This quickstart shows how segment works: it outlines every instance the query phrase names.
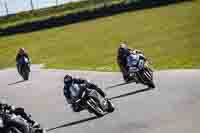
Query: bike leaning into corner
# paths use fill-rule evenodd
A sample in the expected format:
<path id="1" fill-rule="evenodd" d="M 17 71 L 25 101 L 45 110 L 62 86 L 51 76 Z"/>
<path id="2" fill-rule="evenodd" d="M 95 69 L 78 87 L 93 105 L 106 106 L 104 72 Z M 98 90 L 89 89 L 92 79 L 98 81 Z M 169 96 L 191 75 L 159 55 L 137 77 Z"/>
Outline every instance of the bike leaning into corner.
<path id="1" fill-rule="evenodd" d="M 142 55 L 144 54 L 133 52 L 131 52 L 129 56 L 127 58 L 127 72 L 128 72 L 127 74 L 128 82 L 131 81 L 133 81 L 137 83 L 141 83 L 148 86 L 150 88 L 155 88 L 155 85 L 153 79 L 153 70 L 149 67 L 147 59 Z"/>
<path id="2" fill-rule="evenodd" d="M 29 79 L 30 69 L 30 59 L 27 53 L 26 53 L 24 48 L 20 48 L 16 57 L 17 68 L 18 72 L 22 77 L 24 80 L 28 80 Z"/>

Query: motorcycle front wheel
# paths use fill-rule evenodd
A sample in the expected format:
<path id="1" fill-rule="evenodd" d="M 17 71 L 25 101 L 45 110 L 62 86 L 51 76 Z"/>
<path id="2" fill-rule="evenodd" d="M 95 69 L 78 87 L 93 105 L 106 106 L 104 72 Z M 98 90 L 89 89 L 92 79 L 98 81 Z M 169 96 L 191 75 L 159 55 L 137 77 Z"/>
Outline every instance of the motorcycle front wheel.
<path id="1" fill-rule="evenodd" d="M 22 67 L 22 76 L 24 80 L 28 80 L 29 78 L 29 72 L 30 74 L 28 67 L 29 66 L 25 67 L 26 66 Z"/>
<path id="2" fill-rule="evenodd" d="M 9 123 L 8 122 L 6 127 L 8 127 L 8 129 L 12 129 L 9 131 L 14 131 L 10 133 L 29 133 L 30 130 L 26 123 L 25 123 L 21 121 L 17 121 L 13 120 L 11 121 Z M 18 132 L 15 131 L 19 130 L 18 131 Z"/>
<path id="3" fill-rule="evenodd" d="M 6 133 L 23 133 L 20 131 L 15 127 L 11 127 L 7 129 L 9 130 L 6 131 Z"/>
<path id="4" fill-rule="evenodd" d="M 143 71 L 143 76 L 146 83 L 144 84 L 148 85 L 149 88 L 155 88 L 155 85 L 153 81 L 153 72 L 146 70 Z"/>
<path id="5" fill-rule="evenodd" d="M 101 117 L 104 116 L 104 112 L 99 105 L 98 101 L 94 98 L 90 98 L 87 102 L 88 106 L 88 111 L 89 109 L 91 113 L 92 111 L 97 117 Z"/>

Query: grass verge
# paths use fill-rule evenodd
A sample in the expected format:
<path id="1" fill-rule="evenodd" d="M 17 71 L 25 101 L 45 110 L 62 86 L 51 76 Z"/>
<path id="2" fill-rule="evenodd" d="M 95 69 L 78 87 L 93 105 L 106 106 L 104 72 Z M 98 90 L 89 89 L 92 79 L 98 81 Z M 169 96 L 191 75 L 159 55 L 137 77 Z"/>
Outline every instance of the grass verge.
<path id="1" fill-rule="evenodd" d="M 57 6 L 46 8 L 31 11 L 27 11 L 11 15 L 7 17 L 4 17 L 0 18 L 0 28 L 6 28 L 12 26 L 16 26 L 21 24 L 34 22 L 39 21 L 46 20 L 53 17 L 57 17 L 64 16 L 68 14 L 74 13 L 86 10 L 91 10 L 98 7 L 103 5 L 104 4 L 113 4 L 121 2 L 126 0 L 106 0 L 106 2 L 105 2 L 101 0 L 82 0 L 84 1 L 74 2 L 73 2 Z"/>
<path id="2" fill-rule="evenodd" d="M 15 65 L 15 56 L 16 52 L 19 47 L 25 47 L 30 54 L 33 63 L 38 64 L 45 64 L 49 68 L 76 69 L 107 71 L 114 71 L 118 70 L 116 62 L 116 50 L 120 41 L 125 40 L 129 43 L 129 46 L 144 51 L 145 55 L 151 59 L 153 63 L 153 67 L 157 69 L 191 68 L 200 68 L 200 46 L 199 44 L 200 40 L 199 35 L 200 37 L 200 16 L 199 12 L 200 8 L 199 6 L 200 2 L 196 1 L 183 3 L 164 7 L 125 13 L 117 15 L 80 23 L 70 25 L 36 32 L 0 38 L 0 68 L 10 67 Z"/>

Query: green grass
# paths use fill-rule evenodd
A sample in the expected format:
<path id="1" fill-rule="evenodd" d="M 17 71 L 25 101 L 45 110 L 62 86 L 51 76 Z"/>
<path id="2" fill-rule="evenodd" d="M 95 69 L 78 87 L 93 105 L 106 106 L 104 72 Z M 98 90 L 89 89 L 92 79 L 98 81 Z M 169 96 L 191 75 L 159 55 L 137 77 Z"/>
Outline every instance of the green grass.
<path id="1" fill-rule="evenodd" d="M 42 9 L 38 9 L 38 10 L 22 12 L 15 15 L 10 16 L 6 18 L 0 18 L 0 28 L 6 28 L 10 26 L 14 26 L 25 23 L 38 21 L 45 20 L 53 17 L 57 17 L 64 16 L 71 13 L 74 13 L 86 10 L 91 10 L 95 8 L 97 8 L 104 5 L 105 4 L 115 4 L 125 0 L 106 0 L 106 2 L 105 2 L 102 0 L 83 0 L 85 1 L 75 2 L 69 3 L 57 6 Z"/>
<path id="2" fill-rule="evenodd" d="M 37 64 L 44 64 L 49 68 L 79 69 L 105 71 L 115 71 L 119 69 L 116 63 L 116 53 L 118 45 L 121 40 L 126 40 L 129 44 L 130 47 L 140 49 L 144 51 L 145 55 L 151 59 L 153 63 L 153 67 L 157 69 L 191 68 L 200 68 L 200 6 L 200 1 L 194 1 L 158 8 L 129 12 L 113 16 L 65 26 L 26 34 L 20 34 L 13 36 L 0 38 L 0 68 L 10 67 L 15 65 L 15 55 L 19 47 L 25 47 L 28 51 L 32 59 L 32 63 Z"/>

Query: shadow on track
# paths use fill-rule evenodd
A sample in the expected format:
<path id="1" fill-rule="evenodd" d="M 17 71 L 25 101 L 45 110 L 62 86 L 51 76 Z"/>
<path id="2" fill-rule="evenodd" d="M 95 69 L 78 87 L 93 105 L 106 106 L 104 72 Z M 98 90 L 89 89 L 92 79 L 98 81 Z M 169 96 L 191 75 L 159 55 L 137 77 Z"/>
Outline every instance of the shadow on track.
<path id="1" fill-rule="evenodd" d="M 108 99 L 111 100 L 121 98 L 132 95 L 143 92 L 151 90 L 154 90 L 151 88 L 144 88 L 146 89 L 142 89 L 131 92 L 124 94 L 118 95 L 120 96 L 115 96 Z"/>
<path id="2" fill-rule="evenodd" d="M 20 83 L 25 82 L 25 80 L 21 80 L 13 83 L 7 84 L 10 85 L 14 85 Z"/>
<path id="3" fill-rule="evenodd" d="M 94 120 L 99 118 L 95 116 L 93 117 L 92 117 L 80 120 L 73 122 L 72 122 L 65 124 L 52 128 L 50 128 L 46 130 L 47 132 L 52 131 L 56 129 L 62 128 L 75 125 L 89 121 Z"/>
<path id="4" fill-rule="evenodd" d="M 120 83 L 112 86 L 106 87 L 105 90 L 106 90 L 117 87 L 128 84 L 132 83 L 130 82 L 126 83 L 125 81 L 124 83 Z"/>

